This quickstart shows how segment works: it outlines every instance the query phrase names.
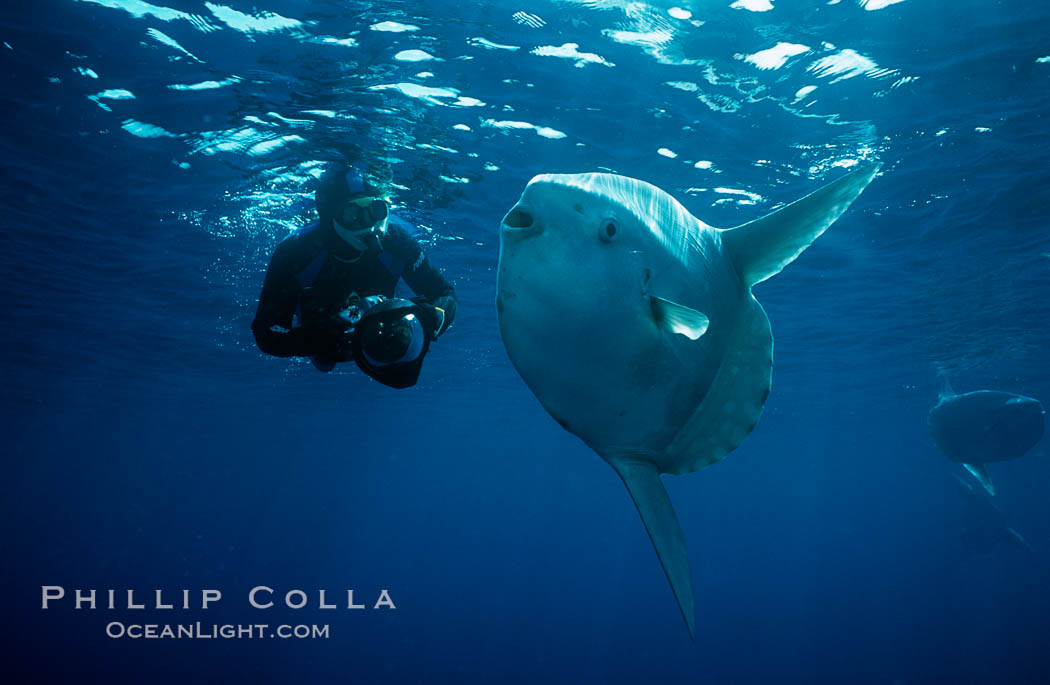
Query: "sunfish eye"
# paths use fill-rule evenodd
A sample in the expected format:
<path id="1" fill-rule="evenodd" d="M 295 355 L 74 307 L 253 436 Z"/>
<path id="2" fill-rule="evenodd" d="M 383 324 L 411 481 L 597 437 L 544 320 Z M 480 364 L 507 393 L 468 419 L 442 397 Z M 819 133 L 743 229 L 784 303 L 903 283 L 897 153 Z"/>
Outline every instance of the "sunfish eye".
<path id="1" fill-rule="evenodd" d="M 606 218 L 602 223 L 599 229 L 599 238 L 604 242 L 610 242 L 616 235 L 618 230 L 615 221 Z"/>

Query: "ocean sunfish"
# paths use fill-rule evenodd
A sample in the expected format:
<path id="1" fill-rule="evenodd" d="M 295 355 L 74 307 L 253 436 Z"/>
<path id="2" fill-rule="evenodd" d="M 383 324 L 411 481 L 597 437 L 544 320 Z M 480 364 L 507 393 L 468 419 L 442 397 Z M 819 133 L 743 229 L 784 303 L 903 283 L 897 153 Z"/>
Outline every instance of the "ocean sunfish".
<path id="1" fill-rule="evenodd" d="M 995 490 L 985 466 L 985 463 L 1015 459 L 1025 454 L 1041 439 L 1044 431 L 1045 413 L 1039 400 L 1006 392 L 983 390 L 956 395 L 946 374 L 942 374 L 939 401 L 929 412 L 928 425 L 933 440 L 940 451 L 952 461 L 960 463 L 994 496 Z"/>
<path id="2" fill-rule="evenodd" d="M 855 170 L 809 195 L 762 218 L 731 229 L 715 229 L 694 217 L 668 193 L 643 181 L 608 173 L 546 174 L 534 177 L 502 221 L 496 302 L 500 332 L 510 360 L 546 410 L 566 430 L 581 438 L 618 472 L 633 499 L 668 578 L 691 636 L 695 636 L 694 604 L 684 537 L 659 475 L 691 473 L 720 460 L 742 443 L 757 423 L 770 388 L 773 342 L 767 315 L 751 293 L 752 286 L 773 276 L 797 257 L 843 213 L 875 176 L 877 165 Z"/>

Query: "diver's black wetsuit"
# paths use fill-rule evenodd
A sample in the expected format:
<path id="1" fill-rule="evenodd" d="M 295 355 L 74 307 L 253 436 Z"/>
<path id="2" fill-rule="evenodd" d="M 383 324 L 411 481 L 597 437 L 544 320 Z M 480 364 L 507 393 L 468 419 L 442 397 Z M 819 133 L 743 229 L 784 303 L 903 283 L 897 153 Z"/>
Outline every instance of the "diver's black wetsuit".
<path id="1" fill-rule="evenodd" d="M 399 279 L 403 278 L 413 291 L 433 303 L 444 296 L 453 298 L 446 325 L 454 314 L 454 288 L 429 261 L 411 232 L 411 224 L 391 214 L 386 232 L 381 239 L 381 249 L 371 249 L 364 253 L 356 253 L 328 227 L 314 223 L 291 235 L 278 245 L 269 264 L 252 329 L 259 347 L 263 352 L 280 357 L 313 356 L 332 358 L 332 337 L 330 323 L 337 314 L 346 308 L 353 292 L 362 298 L 377 295 L 393 297 Z M 296 318 L 300 325 L 292 326 Z"/>

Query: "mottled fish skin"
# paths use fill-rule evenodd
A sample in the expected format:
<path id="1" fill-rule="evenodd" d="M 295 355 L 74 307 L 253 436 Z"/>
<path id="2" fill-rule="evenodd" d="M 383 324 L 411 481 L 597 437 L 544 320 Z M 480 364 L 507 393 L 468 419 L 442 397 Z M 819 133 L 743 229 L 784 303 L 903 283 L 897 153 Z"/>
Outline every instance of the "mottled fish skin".
<path id="1" fill-rule="evenodd" d="M 498 282 L 501 332 L 511 360 L 548 411 L 571 425 L 571 431 L 601 454 L 642 453 L 665 473 L 684 473 L 707 464 L 682 464 L 685 455 L 666 455 L 666 450 L 709 392 L 741 319 L 753 312 L 749 290 L 723 251 L 720 232 L 698 220 L 667 193 L 642 181 L 608 174 L 540 175 L 531 181 L 518 204 L 537 216 L 523 236 L 504 229 Z M 699 339 L 667 334 L 654 322 L 650 294 L 703 313 L 712 323 Z M 587 350 L 587 362 L 565 357 L 552 359 L 547 351 L 567 349 Z M 604 218 L 616 222 L 618 234 L 607 244 L 597 234 Z M 536 310 L 562 323 L 549 327 L 535 317 L 514 314 Z M 594 226 L 594 230 L 573 232 L 556 229 L 581 221 Z M 597 249 L 604 253 L 590 266 L 584 255 Z M 572 283 L 573 297 L 566 297 L 565 283 Z M 730 448 L 725 444 L 718 449 L 723 456 Z"/>

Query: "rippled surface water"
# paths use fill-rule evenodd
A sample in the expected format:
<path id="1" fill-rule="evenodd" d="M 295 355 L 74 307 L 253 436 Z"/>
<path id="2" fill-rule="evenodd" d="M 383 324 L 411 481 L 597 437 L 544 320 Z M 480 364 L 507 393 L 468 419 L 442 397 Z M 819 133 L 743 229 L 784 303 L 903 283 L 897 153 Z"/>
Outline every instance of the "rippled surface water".
<path id="1" fill-rule="evenodd" d="M 663 2 L 271 2 L 267 4 L 122 0 L 53 0 L 0 10 L 5 230 L 0 235 L 0 272 L 7 317 L 0 338 L 8 477 L 4 484 L 5 588 L 13 597 L 20 668 L 46 679 L 85 668 L 119 681 L 199 676 L 217 680 L 712 682 L 1041 682 L 1047 675 L 1047 447 L 997 467 L 998 505 L 1037 553 L 967 555 L 958 542 L 960 501 L 924 427 L 939 371 L 951 371 L 957 390 L 1002 389 L 1050 401 L 1050 230 L 1046 126 L 1050 103 L 1050 10 L 1038 3 L 899 0 Z M 730 227 L 756 218 L 871 160 L 883 170 L 846 215 L 785 272 L 755 288 L 777 341 L 772 394 L 756 433 L 725 463 L 667 483 L 689 543 L 698 600 L 698 642 L 690 645 L 636 512 L 612 473 L 544 413 L 510 366 L 495 327 L 494 297 L 499 221 L 535 173 L 608 170 L 660 185 L 711 226 Z M 312 220 L 312 181 L 326 160 L 342 155 L 391 185 L 396 210 L 416 223 L 430 255 L 455 281 L 461 304 L 455 328 L 432 351 L 419 386 L 397 394 L 348 369 L 322 377 L 307 363 L 264 358 L 248 330 L 269 253 L 289 231 Z M 104 615 L 41 614 L 36 591 L 47 583 L 101 587 L 247 587 L 267 579 L 310 587 L 389 586 L 401 592 L 397 614 L 333 619 L 333 639 L 322 643 L 130 644 L 103 638 Z M 230 621 L 258 620 L 231 600 Z"/>

